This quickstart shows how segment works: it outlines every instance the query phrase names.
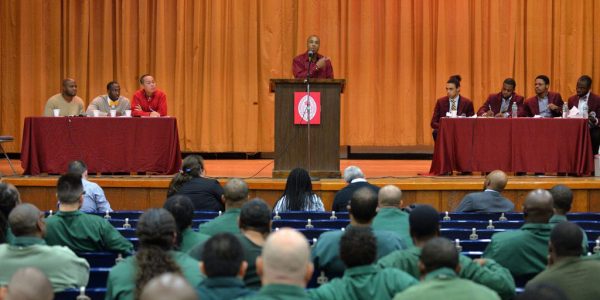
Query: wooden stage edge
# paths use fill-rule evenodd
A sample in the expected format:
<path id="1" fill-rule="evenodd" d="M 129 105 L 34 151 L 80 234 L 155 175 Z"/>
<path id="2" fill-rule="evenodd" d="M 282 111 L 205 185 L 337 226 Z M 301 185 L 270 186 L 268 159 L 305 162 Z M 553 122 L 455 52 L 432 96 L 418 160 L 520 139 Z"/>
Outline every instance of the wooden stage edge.
<path id="1" fill-rule="evenodd" d="M 384 160 L 343 160 L 340 165 L 340 170 L 351 164 L 360 166 L 371 183 L 381 186 L 392 184 L 403 189 L 403 206 L 415 203 L 431 205 L 440 211 L 451 211 L 456 208 L 465 194 L 482 190 L 484 177 L 479 174 L 468 176 L 445 176 L 433 177 L 417 175 L 428 171 L 430 161 Z M 114 210 L 142 210 L 153 207 L 161 207 L 164 201 L 171 176 L 104 176 L 91 175 L 90 180 L 102 186 Z M 532 176 L 510 176 L 508 185 L 503 194 L 515 202 L 516 208 L 520 211 L 525 197 L 529 191 L 539 188 L 548 189 L 557 184 L 565 184 L 573 190 L 574 194 L 573 212 L 600 212 L 600 177 Z M 222 184 L 232 177 L 244 178 L 249 185 L 250 197 L 262 197 L 272 206 L 282 194 L 286 180 L 266 177 L 272 170 L 272 166 L 257 173 L 256 170 L 262 168 L 267 160 L 207 160 L 206 165 L 209 175 L 216 177 Z M 58 176 L 27 176 L 15 175 L 1 178 L 5 182 L 13 183 L 19 189 L 23 201 L 32 203 L 44 210 L 56 209 L 55 187 Z M 313 182 L 313 191 L 322 197 L 326 210 L 330 210 L 335 193 L 346 185 L 342 179 L 323 179 Z M 3 165 L 7 163 L 3 160 L 0 169 L 4 174 L 9 173 Z M 249 178 L 255 173 L 262 177 Z"/>

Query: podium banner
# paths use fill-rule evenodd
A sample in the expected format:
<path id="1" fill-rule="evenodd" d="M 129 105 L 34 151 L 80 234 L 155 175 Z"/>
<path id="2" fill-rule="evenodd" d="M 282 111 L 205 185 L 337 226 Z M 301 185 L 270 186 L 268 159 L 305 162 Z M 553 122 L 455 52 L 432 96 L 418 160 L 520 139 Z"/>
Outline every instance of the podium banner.
<path id="1" fill-rule="evenodd" d="M 311 125 L 319 125 L 321 120 L 321 105 L 320 101 L 321 93 L 319 92 L 311 92 L 309 98 L 306 92 L 294 92 L 294 125 L 307 125 L 309 120 Z"/>

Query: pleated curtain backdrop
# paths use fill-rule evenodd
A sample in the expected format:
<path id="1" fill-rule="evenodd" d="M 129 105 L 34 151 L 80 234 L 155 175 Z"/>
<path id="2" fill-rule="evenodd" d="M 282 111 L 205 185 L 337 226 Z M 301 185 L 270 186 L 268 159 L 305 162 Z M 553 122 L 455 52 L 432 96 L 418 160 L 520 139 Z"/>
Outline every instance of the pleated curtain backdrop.
<path id="1" fill-rule="evenodd" d="M 76 78 L 79 87 L 78 94 L 87 105 L 95 96 L 106 93 L 105 84 L 113 79 L 121 82 L 122 94 L 129 97 L 139 88 L 136 78 L 143 73 L 153 73 L 160 88 L 167 92 L 169 114 L 178 118 L 182 151 L 237 152 L 273 151 L 274 145 L 274 96 L 268 89 L 269 78 L 291 78 L 291 58 L 305 51 L 307 35 L 316 34 L 321 38 L 321 53 L 331 58 L 336 78 L 346 78 L 347 84 L 342 100 L 341 143 L 347 145 L 397 146 L 433 144 L 429 124 L 435 100 L 445 94 L 445 82 L 450 75 L 461 74 L 463 78 L 461 94 L 475 101 L 476 110 L 490 93 L 498 93 L 505 77 L 515 77 L 519 94 L 532 97 L 535 76 L 546 73 L 551 79 L 551 90 L 560 92 L 565 98 L 575 93 L 576 80 L 582 73 L 594 77 L 593 91 L 600 92 L 600 51 L 593 51 L 600 43 L 600 2 L 596 0 L 231 0 L 7 0 L 0 3 L 0 133 L 15 135 L 17 142 L 6 147 L 12 152 L 19 151 L 24 117 L 41 115 L 47 98 L 60 91 L 61 80 L 66 77 Z"/>

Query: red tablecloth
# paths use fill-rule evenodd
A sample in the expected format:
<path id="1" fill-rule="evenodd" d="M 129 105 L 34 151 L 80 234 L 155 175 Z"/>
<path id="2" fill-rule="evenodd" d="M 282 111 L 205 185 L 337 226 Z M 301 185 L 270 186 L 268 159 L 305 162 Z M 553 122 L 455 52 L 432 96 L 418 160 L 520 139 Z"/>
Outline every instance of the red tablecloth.
<path id="1" fill-rule="evenodd" d="M 84 117 L 25 117 L 21 154 L 22 166 L 25 174 L 36 175 L 42 173 L 60 174 L 66 172 L 69 161 L 76 160 L 83 160 L 87 165 L 90 173 L 101 172 L 155 172 L 165 174 L 172 174 L 178 172 L 181 164 L 181 156 L 176 119 L 168 117 L 162 118 L 130 118 L 120 117 L 116 118 L 104 117 L 100 118 Z"/>
<path id="2" fill-rule="evenodd" d="M 587 120 L 581 119 L 561 119 L 527 118 L 509 119 L 479 118 L 475 119 L 469 118 L 442 118 L 434 151 L 430 174 L 435 175 L 445 174 L 452 171 L 470 172 L 475 171 L 489 172 L 498 169 L 508 172 L 536 172 L 551 173 L 560 172 L 581 175 L 590 175 L 593 170 L 593 157 Z"/>

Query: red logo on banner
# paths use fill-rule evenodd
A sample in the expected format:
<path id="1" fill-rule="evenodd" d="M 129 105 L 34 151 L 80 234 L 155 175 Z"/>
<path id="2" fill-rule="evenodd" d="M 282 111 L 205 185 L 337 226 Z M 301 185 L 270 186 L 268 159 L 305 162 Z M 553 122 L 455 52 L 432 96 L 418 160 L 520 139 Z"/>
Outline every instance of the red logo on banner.
<path id="1" fill-rule="evenodd" d="M 308 98 L 306 92 L 294 92 L 294 124 L 304 125 L 308 124 L 308 120 L 310 119 L 310 123 L 312 125 L 316 125 L 320 124 L 321 119 L 320 115 L 321 111 L 320 100 L 320 92 L 311 92 Z M 309 117 L 309 111 L 310 113 L 310 118 Z"/>

